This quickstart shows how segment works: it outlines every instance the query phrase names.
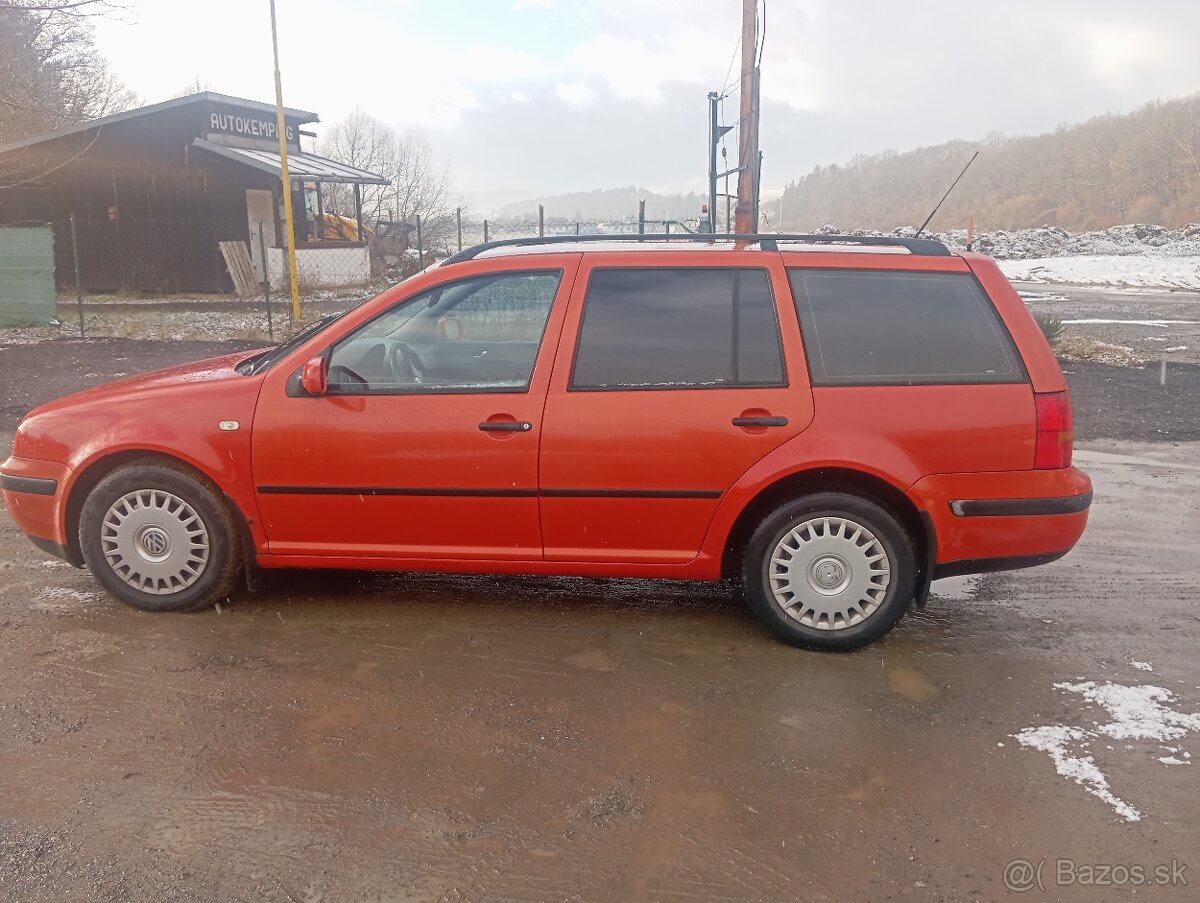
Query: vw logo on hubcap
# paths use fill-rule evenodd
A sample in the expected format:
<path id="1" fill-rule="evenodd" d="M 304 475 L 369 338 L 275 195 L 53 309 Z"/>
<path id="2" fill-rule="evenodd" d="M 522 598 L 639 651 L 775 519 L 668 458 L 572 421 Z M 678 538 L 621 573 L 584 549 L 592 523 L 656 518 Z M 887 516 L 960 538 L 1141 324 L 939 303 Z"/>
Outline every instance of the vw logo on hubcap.
<path id="1" fill-rule="evenodd" d="M 828 595 L 834 594 L 844 589 L 850 579 L 849 568 L 843 560 L 835 556 L 827 555 L 813 561 L 809 569 L 809 575 L 810 585 L 820 593 Z"/>
<path id="2" fill-rule="evenodd" d="M 170 537 L 161 527 L 151 525 L 142 529 L 138 539 L 139 551 L 147 558 L 151 560 L 160 560 L 168 554 L 170 549 Z"/>

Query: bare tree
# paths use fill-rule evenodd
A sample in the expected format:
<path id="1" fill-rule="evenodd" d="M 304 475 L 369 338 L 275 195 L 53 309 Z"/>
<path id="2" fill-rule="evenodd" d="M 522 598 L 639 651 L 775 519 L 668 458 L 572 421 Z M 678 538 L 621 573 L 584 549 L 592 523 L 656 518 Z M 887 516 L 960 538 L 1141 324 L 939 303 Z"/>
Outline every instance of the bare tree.
<path id="1" fill-rule="evenodd" d="M 0 0 L 0 144 L 131 108 L 138 100 L 111 74 L 106 62 L 95 49 L 91 17 L 114 8 L 107 0 Z"/>
<path id="2" fill-rule="evenodd" d="M 428 141 L 418 133 L 401 134 L 391 127 L 361 110 L 357 109 L 332 127 L 321 143 L 321 152 L 332 159 L 381 175 L 391 181 L 389 185 L 362 185 L 363 220 L 373 223 L 383 220 L 412 223 L 421 218 L 423 240 L 427 247 L 447 245 L 454 228 L 454 218 L 449 199 L 450 192 L 448 169 L 437 162 Z M 328 211 L 348 216 L 354 216 L 353 186 L 329 184 L 325 188 L 324 201 Z"/>
<path id="3" fill-rule="evenodd" d="M 172 94 L 172 99 L 180 98 L 212 90 L 211 83 L 197 75 L 193 79 L 176 92 Z"/>

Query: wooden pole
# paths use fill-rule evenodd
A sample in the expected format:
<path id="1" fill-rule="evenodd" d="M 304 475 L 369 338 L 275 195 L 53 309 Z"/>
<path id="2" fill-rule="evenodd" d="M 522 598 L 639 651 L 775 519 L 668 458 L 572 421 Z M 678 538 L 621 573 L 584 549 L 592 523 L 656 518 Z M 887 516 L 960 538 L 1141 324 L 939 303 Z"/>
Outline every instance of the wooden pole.
<path id="1" fill-rule="evenodd" d="M 279 62 L 275 6 L 275 0 L 270 0 L 270 11 L 274 66 L 274 75 L 276 99 L 276 116 L 283 194 L 287 257 L 293 320 L 301 319 L 301 314 L 296 259 L 296 247 L 291 183 L 288 171 L 286 121 L 284 111 Z"/>
<path id="2" fill-rule="evenodd" d="M 756 69 L 757 31 L 756 24 L 757 0 L 743 0 L 743 13 L 741 47 L 741 62 L 738 177 L 737 202 L 735 209 L 735 233 L 750 234 L 756 231 L 754 220 L 758 150 L 758 113 L 756 105 L 756 90 L 757 84 Z"/>

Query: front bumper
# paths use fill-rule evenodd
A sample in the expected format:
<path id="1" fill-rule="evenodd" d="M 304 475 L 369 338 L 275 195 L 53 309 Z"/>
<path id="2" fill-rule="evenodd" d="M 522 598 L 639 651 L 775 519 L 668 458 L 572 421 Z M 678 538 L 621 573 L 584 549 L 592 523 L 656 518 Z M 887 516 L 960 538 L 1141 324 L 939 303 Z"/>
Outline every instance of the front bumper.
<path id="1" fill-rule="evenodd" d="M 942 474 L 926 477 L 909 489 L 908 496 L 929 518 L 936 541 L 932 564 L 932 578 L 1032 566 L 1052 561 L 1065 555 L 1078 541 L 1085 529 L 1092 499 L 1091 481 L 1082 471 L 1072 468 L 989 473 Z"/>
<path id="2" fill-rule="evenodd" d="M 59 463 L 12 456 L 0 465 L 0 489 L 9 512 L 19 528 L 42 550 L 69 560 L 68 542 L 64 532 L 67 486 L 71 473 L 70 467 Z"/>

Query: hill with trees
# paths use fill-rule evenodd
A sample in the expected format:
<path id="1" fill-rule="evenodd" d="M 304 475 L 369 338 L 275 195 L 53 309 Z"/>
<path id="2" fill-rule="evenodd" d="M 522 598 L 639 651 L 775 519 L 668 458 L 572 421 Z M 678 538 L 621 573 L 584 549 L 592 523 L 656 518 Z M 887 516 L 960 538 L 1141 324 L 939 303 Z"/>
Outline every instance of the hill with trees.
<path id="1" fill-rule="evenodd" d="M 1154 223 L 1175 227 L 1200 221 L 1200 98 L 1199 94 L 1180 99 L 1150 103 L 1128 114 L 1106 115 L 1037 136 L 1015 137 L 992 134 L 980 142 L 954 141 L 901 153 L 893 151 L 855 157 L 843 165 L 820 166 L 786 187 L 783 197 L 783 224 L 785 229 L 807 229 L 829 222 L 841 228 L 887 229 L 921 223 L 977 148 L 982 152 L 930 225 L 937 229 L 962 228 L 971 214 L 978 229 L 1012 229 L 1049 225 L 1078 231 L 1134 222 Z"/>

